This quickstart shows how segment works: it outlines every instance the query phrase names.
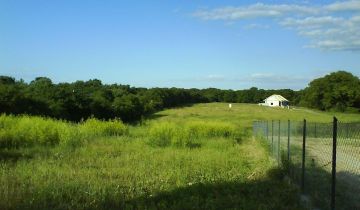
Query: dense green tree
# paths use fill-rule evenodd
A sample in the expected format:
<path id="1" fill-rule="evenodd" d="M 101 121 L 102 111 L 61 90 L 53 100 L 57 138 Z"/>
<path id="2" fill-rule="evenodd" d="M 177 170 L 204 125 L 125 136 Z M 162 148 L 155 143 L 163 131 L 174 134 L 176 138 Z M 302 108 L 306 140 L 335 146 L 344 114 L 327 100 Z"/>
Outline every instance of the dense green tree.
<path id="1" fill-rule="evenodd" d="M 317 79 L 311 81 L 308 87 L 304 89 L 303 96 L 301 100 L 301 104 L 309 107 L 324 110 L 331 110 L 344 111 L 348 109 L 359 109 L 360 97 L 360 82 L 359 78 L 355 76 L 348 72 L 342 71 L 338 71 Z"/>
<path id="2" fill-rule="evenodd" d="M 133 94 L 128 94 L 130 95 L 126 95 L 119 97 L 115 98 L 113 105 L 114 106 L 115 114 L 118 118 L 119 117 L 124 121 L 130 121 L 134 119 L 138 119 L 142 116 L 143 112 L 143 108 L 138 97 L 137 96 Z"/>
<path id="3" fill-rule="evenodd" d="M 125 121 L 132 121 L 140 119 L 143 116 L 165 108 L 180 106 L 194 103 L 207 102 L 220 102 L 259 103 L 267 97 L 273 94 L 280 94 L 289 100 L 292 105 L 296 105 L 300 103 L 305 106 L 325 110 L 335 109 L 340 111 L 360 109 L 360 85 L 359 78 L 347 72 L 340 71 L 312 81 L 306 89 L 298 91 L 294 91 L 289 89 L 273 90 L 266 90 L 253 87 L 249 89 L 241 90 L 222 90 L 214 88 L 201 89 L 165 88 L 137 88 L 126 85 L 115 84 L 109 85 L 104 85 L 101 81 L 96 79 L 87 81 L 77 81 L 73 83 L 64 83 L 54 84 L 49 78 L 43 77 L 38 77 L 29 83 L 26 83 L 22 80 L 16 81 L 14 78 L 6 76 L 0 76 L 0 112 L 3 113 L 41 115 L 74 121 L 79 121 L 82 119 L 86 119 L 92 116 L 103 119 L 107 119 L 118 117 Z"/>
<path id="4" fill-rule="evenodd" d="M 0 76 L 0 84 L 4 84 L 7 85 L 11 84 L 15 84 L 15 78 L 7 76 Z"/>

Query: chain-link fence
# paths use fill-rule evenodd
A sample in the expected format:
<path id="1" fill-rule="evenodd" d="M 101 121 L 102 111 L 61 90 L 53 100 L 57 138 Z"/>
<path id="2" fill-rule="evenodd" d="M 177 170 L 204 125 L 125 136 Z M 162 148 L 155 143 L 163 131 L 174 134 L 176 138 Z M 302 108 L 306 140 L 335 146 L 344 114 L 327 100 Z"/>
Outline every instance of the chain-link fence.
<path id="1" fill-rule="evenodd" d="M 299 185 L 303 194 L 309 195 L 310 203 L 315 207 L 321 209 L 331 209 L 360 210 L 360 123 L 339 123 L 335 117 L 333 123 L 323 123 L 291 121 L 280 121 L 276 120 L 268 121 L 255 121 L 253 125 L 253 132 L 255 137 L 264 141 L 268 144 L 269 151 L 276 163 L 285 168 L 293 182 Z"/>

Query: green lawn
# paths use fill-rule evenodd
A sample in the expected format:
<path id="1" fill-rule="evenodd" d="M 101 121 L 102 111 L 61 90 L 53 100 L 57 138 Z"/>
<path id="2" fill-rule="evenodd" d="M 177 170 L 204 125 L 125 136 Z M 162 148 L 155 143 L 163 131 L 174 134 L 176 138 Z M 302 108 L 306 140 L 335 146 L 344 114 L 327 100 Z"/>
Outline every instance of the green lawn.
<path id="1" fill-rule="evenodd" d="M 360 114 L 337 113 L 325 112 L 298 107 L 293 107 L 289 109 L 267 107 L 265 106 L 260 106 L 252 104 L 232 104 L 232 108 L 230 110 L 227 103 L 207 103 L 205 104 L 199 104 L 192 106 L 174 109 L 170 109 L 159 112 L 152 116 L 155 118 L 160 118 L 157 120 L 169 120 L 179 122 L 183 120 L 194 120 L 201 119 L 199 120 L 221 121 L 230 122 L 244 128 L 249 128 L 252 126 L 252 122 L 256 120 L 284 120 L 301 121 L 306 118 L 310 122 L 331 122 L 333 117 L 336 116 L 340 122 L 360 122 Z"/>
<path id="2" fill-rule="evenodd" d="M 251 137 L 252 120 L 277 119 L 301 120 L 306 117 L 309 121 L 328 122 L 334 114 L 304 109 L 281 109 L 242 104 L 233 104 L 231 111 L 226 103 L 211 103 L 166 110 L 156 113 L 138 125 L 129 126 L 129 133 L 116 137 L 96 137 L 83 144 L 71 147 L 58 145 L 52 146 L 33 145 L 32 147 L 0 149 L 0 209 L 302 209 L 298 202 L 298 190 L 283 180 L 282 171 L 276 168 L 267 151 L 265 145 Z M 352 114 L 336 114 L 341 121 L 358 121 L 360 115 Z"/>

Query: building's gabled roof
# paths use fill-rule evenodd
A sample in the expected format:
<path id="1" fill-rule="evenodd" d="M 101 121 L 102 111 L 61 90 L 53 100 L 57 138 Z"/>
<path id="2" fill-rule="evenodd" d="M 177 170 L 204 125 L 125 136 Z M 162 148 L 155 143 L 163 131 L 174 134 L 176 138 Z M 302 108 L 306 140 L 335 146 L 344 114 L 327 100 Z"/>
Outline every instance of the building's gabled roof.
<path id="1" fill-rule="evenodd" d="M 280 95 L 279 95 L 273 94 L 275 95 L 272 95 L 265 99 L 265 102 L 267 100 L 282 101 L 289 101 L 287 99 Z"/>

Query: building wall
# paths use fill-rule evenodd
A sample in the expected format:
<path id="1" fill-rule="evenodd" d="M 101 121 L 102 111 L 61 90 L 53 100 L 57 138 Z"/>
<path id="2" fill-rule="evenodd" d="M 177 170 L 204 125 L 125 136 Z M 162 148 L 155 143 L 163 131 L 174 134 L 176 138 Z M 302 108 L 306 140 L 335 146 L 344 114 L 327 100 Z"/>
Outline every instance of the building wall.
<path id="1" fill-rule="evenodd" d="M 277 100 L 266 100 L 265 103 L 269 106 L 279 106 L 279 101 Z"/>
<path id="2" fill-rule="evenodd" d="M 265 100 L 265 101 L 264 105 L 274 107 L 288 107 L 289 105 L 288 101 L 287 104 L 285 100 L 284 103 L 286 104 L 282 105 L 281 101 L 275 100 Z"/>
<path id="3" fill-rule="evenodd" d="M 279 95 L 273 95 L 265 99 L 264 103 L 262 104 L 266 106 L 277 107 L 289 107 L 289 102 L 281 96 Z"/>

